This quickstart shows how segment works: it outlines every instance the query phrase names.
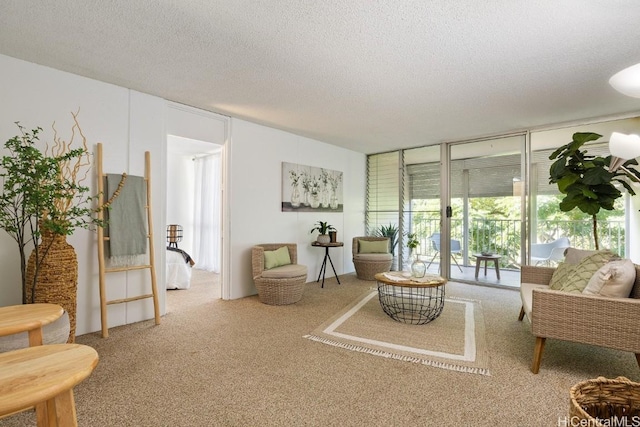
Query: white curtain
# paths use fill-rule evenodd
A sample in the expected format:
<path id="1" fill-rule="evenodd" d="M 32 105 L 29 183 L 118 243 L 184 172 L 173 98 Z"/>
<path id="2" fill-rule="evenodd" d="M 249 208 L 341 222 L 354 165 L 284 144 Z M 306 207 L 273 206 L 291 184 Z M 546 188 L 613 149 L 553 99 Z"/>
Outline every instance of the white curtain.
<path id="1" fill-rule="evenodd" d="M 196 263 L 195 268 L 216 272 L 220 272 L 220 249 L 221 231 L 220 204 L 221 186 L 220 153 L 195 158 L 195 203 L 194 210 L 195 214 L 194 223 L 194 259 Z"/>

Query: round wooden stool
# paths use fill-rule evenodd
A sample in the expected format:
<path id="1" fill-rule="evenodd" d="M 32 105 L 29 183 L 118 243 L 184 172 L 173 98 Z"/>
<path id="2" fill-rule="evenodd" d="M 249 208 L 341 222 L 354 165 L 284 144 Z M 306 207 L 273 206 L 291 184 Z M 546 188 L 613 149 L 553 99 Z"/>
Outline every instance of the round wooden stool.
<path id="1" fill-rule="evenodd" d="M 40 304 L 26 304 L 0 307 L 0 336 L 5 336 L 24 332 L 28 332 L 29 342 L 29 346 L 42 345 L 42 327 L 53 322 L 62 316 L 64 311 L 60 305 L 39 303 Z"/>
<path id="2" fill-rule="evenodd" d="M 92 347 L 78 344 L 53 344 L 25 348 L 0 354 L 0 417 L 23 411 L 35 406 L 38 427 L 55 426 L 62 427 L 77 426 L 76 412 L 72 388 L 89 376 L 93 371 L 98 362 L 98 354 Z"/>

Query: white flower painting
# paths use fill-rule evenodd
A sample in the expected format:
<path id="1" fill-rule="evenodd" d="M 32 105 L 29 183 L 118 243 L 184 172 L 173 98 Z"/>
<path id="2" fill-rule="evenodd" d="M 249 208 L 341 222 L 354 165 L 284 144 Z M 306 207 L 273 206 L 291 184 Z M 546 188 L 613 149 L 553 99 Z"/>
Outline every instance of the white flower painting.
<path id="1" fill-rule="evenodd" d="M 343 172 L 322 168 L 283 162 L 282 167 L 282 211 L 291 212 L 308 211 L 343 212 Z"/>

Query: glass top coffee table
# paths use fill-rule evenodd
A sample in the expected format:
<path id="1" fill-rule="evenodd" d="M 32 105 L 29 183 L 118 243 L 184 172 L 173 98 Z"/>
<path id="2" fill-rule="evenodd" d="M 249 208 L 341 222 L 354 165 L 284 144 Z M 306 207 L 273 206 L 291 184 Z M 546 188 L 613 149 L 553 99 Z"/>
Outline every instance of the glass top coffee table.
<path id="1" fill-rule="evenodd" d="M 413 324 L 426 324 L 437 318 L 441 313 L 444 307 L 445 287 L 447 280 L 438 275 L 428 274 L 421 279 L 408 277 L 409 273 L 397 272 L 376 273 L 375 278 L 377 282 L 379 301 L 384 312 L 396 321 Z"/>

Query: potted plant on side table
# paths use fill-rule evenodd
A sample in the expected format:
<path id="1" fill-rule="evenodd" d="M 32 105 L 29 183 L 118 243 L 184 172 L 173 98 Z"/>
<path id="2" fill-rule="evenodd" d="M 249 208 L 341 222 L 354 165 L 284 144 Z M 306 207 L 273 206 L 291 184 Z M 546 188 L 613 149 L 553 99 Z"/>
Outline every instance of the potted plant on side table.
<path id="1" fill-rule="evenodd" d="M 309 231 L 312 233 L 317 230 L 319 234 L 316 240 L 319 244 L 320 243 L 326 244 L 331 242 L 331 238 L 328 233 L 331 231 L 336 231 L 335 227 L 331 225 L 324 221 L 317 221 L 316 225 Z"/>

